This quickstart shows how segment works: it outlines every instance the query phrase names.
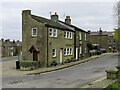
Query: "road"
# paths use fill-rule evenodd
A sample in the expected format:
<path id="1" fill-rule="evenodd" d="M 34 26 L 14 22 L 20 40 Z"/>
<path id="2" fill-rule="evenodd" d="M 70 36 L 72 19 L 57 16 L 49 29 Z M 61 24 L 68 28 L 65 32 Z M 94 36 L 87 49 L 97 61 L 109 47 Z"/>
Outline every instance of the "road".
<path id="1" fill-rule="evenodd" d="M 108 54 L 110 55 L 106 55 L 99 58 L 97 58 L 89 62 L 84 63 L 79 65 L 73 66 L 69 68 L 64 69 L 57 71 L 55 71 L 38 75 L 31 75 L 20 77 L 3 77 L 2 80 L 3 88 L 76 88 L 88 83 L 95 80 L 105 76 L 106 75 L 105 70 L 109 68 L 114 67 L 118 64 L 118 55 L 116 54 Z"/>

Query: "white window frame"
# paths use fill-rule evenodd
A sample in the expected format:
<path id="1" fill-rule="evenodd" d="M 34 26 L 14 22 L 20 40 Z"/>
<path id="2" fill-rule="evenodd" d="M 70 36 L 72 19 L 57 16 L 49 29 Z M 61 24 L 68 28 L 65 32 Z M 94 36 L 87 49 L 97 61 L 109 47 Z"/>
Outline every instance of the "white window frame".
<path id="1" fill-rule="evenodd" d="M 35 37 L 37 36 L 37 28 L 32 28 L 32 36 Z M 36 34 L 34 36 L 33 30 L 36 29 Z"/>
<path id="2" fill-rule="evenodd" d="M 65 48 L 64 50 L 64 54 L 66 57 L 67 53 L 67 48 Z"/>
<path id="3" fill-rule="evenodd" d="M 67 55 L 71 54 L 69 52 L 69 48 L 67 48 Z"/>
<path id="4" fill-rule="evenodd" d="M 67 38 L 67 31 L 64 31 L 64 38 Z"/>
<path id="5" fill-rule="evenodd" d="M 53 28 L 49 28 L 49 33 L 50 37 L 53 37 Z"/>
<path id="6" fill-rule="evenodd" d="M 57 29 L 55 28 L 49 28 L 49 33 L 50 37 L 57 37 Z"/>
<path id="7" fill-rule="evenodd" d="M 71 47 L 70 49 L 70 55 L 74 54 L 73 53 L 73 49 Z"/>
<path id="8" fill-rule="evenodd" d="M 56 57 L 56 53 L 56 49 L 53 49 L 52 50 L 52 56 L 55 57 Z M 53 50 L 54 50 L 55 50 L 54 53 Z M 54 54 L 55 55 L 53 55 L 53 54 Z"/>
<path id="9" fill-rule="evenodd" d="M 83 33 L 79 32 L 79 40 L 82 40 L 82 34 Z"/>
<path id="10" fill-rule="evenodd" d="M 72 32 L 70 32 L 70 39 L 72 39 Z"/>
<path id="11" fill-rule="evenodd" d="M 53 31 L 53 37 L 57 37 L 57 29 L 54 28 Z"/>

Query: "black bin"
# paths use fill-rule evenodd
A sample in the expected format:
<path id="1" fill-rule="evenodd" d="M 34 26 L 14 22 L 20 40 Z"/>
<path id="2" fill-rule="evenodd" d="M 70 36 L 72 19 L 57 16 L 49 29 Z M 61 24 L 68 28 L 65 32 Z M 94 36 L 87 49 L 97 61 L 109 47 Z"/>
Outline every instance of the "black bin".
<path id="1" fill-rule="evenodd" d="M 16 69 L 20 69 L 20 61 L 18 61 L 20 60 L 16 61 Z"/>

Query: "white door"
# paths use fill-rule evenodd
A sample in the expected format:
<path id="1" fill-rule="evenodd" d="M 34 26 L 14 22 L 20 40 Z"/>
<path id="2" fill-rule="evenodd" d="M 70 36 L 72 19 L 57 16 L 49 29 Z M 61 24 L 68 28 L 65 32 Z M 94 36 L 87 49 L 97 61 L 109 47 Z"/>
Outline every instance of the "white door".
<path id="1" fill-rule="evenodd" d="M 60 63 L 61 65 L 63 61 L 62 60 L 62 50 L 60 50 Z"/>
<path id="2" fill-rule="evenodd" d="M 78 48 L 76 48 L 76 60 L 78 60 Z"/>

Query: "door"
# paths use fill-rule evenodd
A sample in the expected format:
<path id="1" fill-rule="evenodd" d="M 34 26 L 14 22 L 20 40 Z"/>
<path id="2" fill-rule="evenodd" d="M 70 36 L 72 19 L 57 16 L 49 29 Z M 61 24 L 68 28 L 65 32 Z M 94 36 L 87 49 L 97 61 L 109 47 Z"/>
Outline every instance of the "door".
<path id="1" fill-rule="evenodd" d="M 38 61 L 38 53 L 35 51 L 33 51 L 33 61 Z"/>
<path id="2" fill-rule="evenodd" d="M 62 56 L 62 50 L 60 50 L 60 63 L 61 65 L 63 61 Z"/>
<path id="3" fill-rule="evenodd" d="M 78 60 L 78 48 L 76 46 L 76 60 Z"/>

